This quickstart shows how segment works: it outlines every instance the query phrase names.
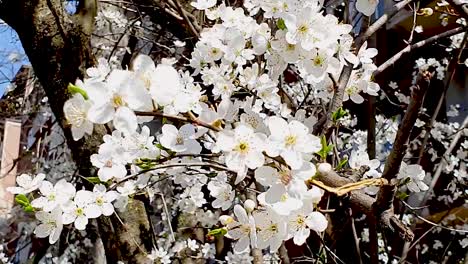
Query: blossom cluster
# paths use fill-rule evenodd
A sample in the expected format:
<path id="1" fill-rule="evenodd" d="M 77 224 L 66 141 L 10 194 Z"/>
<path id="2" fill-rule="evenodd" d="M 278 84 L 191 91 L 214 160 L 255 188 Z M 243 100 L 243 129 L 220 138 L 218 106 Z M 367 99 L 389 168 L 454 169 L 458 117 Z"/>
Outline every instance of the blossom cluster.
<path id="1" fill-rule="evenodd" d="M 200 0 L 191 4 L 204 12 L 212 26 L 202 31 L 189 60 L 188 70 L 177 70 L 172 59 L 166 59 L 157 65 L 149 56 L 141 54 L 135 57 L 129 69 L 112 68 L 105 59 L 99 59 L 97 66 L 87 69 L 87 77 L 69 86 L 73 95 L 62 107 L 75 141 L 91 135 L 96 126 L 103 126 L 113 131 L 103 137 L 103 142 L 90 158 L 98 176 L 85 178 L 94 184 L 93 191 L 76 189 L 72 183 L 62 179 L 54 184 L 46 180 L 42 173 L 36 176 L 22 175 L 17 178 L 18 187 L 10 188 L 11 193 L 30 197 L 31 203 L 25 203 L 35 210 L 39 223 L 34 232 L 39 237 L 49 237 L 49 243 L 56 243 L 65 224 L 73 224 L 79 230 L 85 229 L 90 219 L 112 215 L 116 209 L 125 210 L 127 202 L 139 193 L 145 193 L 152 201 L 167 194 L 157 183 L 168 179 L 175 198 L 171 210 L 165 209 L 163 216 L 170 226 L 174 209 L 183 215 L 205 215 L 197 220 L 204 228 L 213 229 L 233 240 L 233 253 L 227 259 L 240 258 L 251 249 L 267 249 L 275 253 L 284 241 L 291 239 L 297 245 L 303 245 L 312 232 L 324 232 L 329 222 L 318 206 L 324 191 L 307 183 L 317 174 L 317 164 L 323 161 L 318 153 L 324 149 L 323 142 L 311 131 L 318 118 L 309 111 L 295 107 L 309 100 L 320 100 L 322 104 L 328 103 L 333 95 L 336 81 L 345 65 L 352 65 L 351 77 L 346 87 L 343 99 L 359 104 L 364 102 L 363 94 L 378 96 L 379 85 L 371 80 L 376 67 L 372 60 L 378 52 L 364 43 L 358 51 L 353 49 L 352 25 L 343 24 L 333 15 L 323 15 L 320 1 L 245 1 L 243 8 L 223 5 L 215 6 L 216 1 Z M 165 241 L 148 254 L 148 259 L 170 264 L 171 257 L 185 250 L 196 252 L 206 258 L 213 257 L 213 244 L 198 245 L 197 241 L 171 234 L 175 237 L 170 251 Z M 352 151 L 349 164 L 352 169 L 370 166 L 364 177 L 379 178 L 382 170 L 380 159 L 371 160 L 363 148 Z M 422 167 L 404 164 L 399 178 L 412 178 L 407 188 L 415 192 L 427 190 Z M 285 82 L 285 71 L 297 78 Z M 284 93 L 298 95 L 285 100 Z M 309 93 L 302 92 L 303 85 L 310 89 Z M 366 192 L 375 194 L 375 189 L 367 188 Z M 163 208 L 168 206 L 163 199 Z"/>

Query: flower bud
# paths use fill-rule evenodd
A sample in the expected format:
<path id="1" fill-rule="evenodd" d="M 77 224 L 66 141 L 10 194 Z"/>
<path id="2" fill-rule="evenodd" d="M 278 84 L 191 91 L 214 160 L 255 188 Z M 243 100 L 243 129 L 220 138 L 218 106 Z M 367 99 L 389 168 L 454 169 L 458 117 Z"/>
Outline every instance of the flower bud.
<path id="1" fill-rule="evenodd" d="M 233 222 L 234 222 L 234 220 L 231 216 L 227 215 L 222 215 L 219 217 L 219 221 L 220 221 L 222 225 L 227 225 Z"/>
<path id="2" fill-rule="evenodd" d="M 328 163 L 320 163 L 317 168 L 319 173 L 322 174 L 326 174 L 332 171 L 332 166 Z"/>
<path id="3" fill-rule="evenodd" d="M 433 10 L 432 8 L 423 8 L 419 10 L 417 14 L 423 16 L 427 17 L 432 15 L 434 11 Z"/>
<path id="4" fill-rule="evenodd" d="M 255 209 L 256 205 L 255 201 L 251 200 L 252 199 L 247 199 L 244 203 L 244 207 L 248 214 L 249 213 L 251 212 Z"/>

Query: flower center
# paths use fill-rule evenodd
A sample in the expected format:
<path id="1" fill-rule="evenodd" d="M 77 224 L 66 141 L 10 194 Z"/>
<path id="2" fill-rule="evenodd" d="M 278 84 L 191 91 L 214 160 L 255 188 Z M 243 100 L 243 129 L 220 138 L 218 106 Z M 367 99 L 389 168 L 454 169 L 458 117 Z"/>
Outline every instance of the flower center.
<path id="1" fill-rule="evenodd" d="M 291 146 L 295 145 L 297 141 L 297 137 L 293 135 L 288 135 L 287 137 L 286 135 L 285 141 L 285 145 L 287 146 Z"/>
<path id="2" fill-rule="evenodd" d="M 96 204 L 100 206 L 102 206 L 104 203 L 104 201 L 102 197 L 98 197 L 96 200 Z"/>
<path id="3" fill-rule="evenodd" d="M 316 56 L 313 61 L 314 65 L 320 67 L 323 65 L 324 61 L 324 59 L 320 56 Z"/>
<path id="4" fill-rule="evenodd" d="M 288 196 L 286 193 L 282 195 L 280 199 L 281 202 L 283 202 L 287 201 L 288 197 Z"/>
<path id="5" fill-rule="evenodd" d="M 108 167 L 109 168 L 113 166 L 112 160 L 109 160 L 105 162 L 104 167 Z"/>
<path id="6" fill-rule="evenodd" d="M 345 90 L 348 95 L 351 95 L 357 92 L 358 90 L 359 89 L 355 86 L 349 86 L 351 87 L 347 87 L 346 90 Z"/>
<path id="7" fill-rule="evenodd" d="M 55 201 L 56 197 L 55 194 L 51 194 L 48 196 L 48 200 L 51 201 Z"/>
<path id="8" fill-rule="evenodd" d="M 112 98 L 112 102 L 114 107 L 117 108 L 121 106 L 126 106 L 126 104 L 122 97 L 122 96 L 115 94 Z"/>
<path id="9" fill-rule="evenodd" d="M 305 220 L 303 216 L 299 216 L 296 221 L 299 227 L 300 226 L 304 226 L 305 224 Z"/>
<path id="10" fill-rule="evenodd" d="M 78 216 L 80 216 L 84 215 L 84 210 L 82 208 L 78 208 L 75 210 L 75 214 Z"/>
<path id="11" fill-rule="evenodd" d="M 236 150 L 243 154 L 246 154 L 249 150 L 249 144 L 246 142 L 240 142 L 238 146 L 237 145 Z"/>
<path id="12" fill-rule="evenodd" d="M 184 144 L 184 140 L 182 136 L 180 135 L 179 134 L 176 138 L 176 145 L 182 145 Z"/>
<path id="13" fill-rule="evenodd" d="M 280 174 L 280 179 L 282 183 L 282 184 L 287 185 L 289 184 L 292 179 L 292 176 L 289 171 L 281 171 Z"/>
<path id="14" fill-rule="evenodd" d="M 304 35 L 308 32 L 309 28 L 306 24 L 301 25 L 298 29 L 298 31 L 299 33 Z"/>
<path id="15" fill-rule="evenodd" d="M 77 107 L 73 106 L 67 116 L 67 119 L 69 123 L 75 126 L 79 127 L 83 124 L 86 119 L 86 112 L 82 111 Z"/>

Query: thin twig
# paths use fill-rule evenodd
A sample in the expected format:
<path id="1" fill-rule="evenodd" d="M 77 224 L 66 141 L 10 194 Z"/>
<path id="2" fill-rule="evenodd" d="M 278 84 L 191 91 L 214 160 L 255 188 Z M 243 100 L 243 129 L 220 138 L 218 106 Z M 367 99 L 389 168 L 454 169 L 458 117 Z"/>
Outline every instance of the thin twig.
<path id="1" fill-rule="evenodd" d="M 120 184 L 128 180 L 136 177 L 140 175 L 148 172 L 157 170 L 170 168 L 175 167 L 204 167 L 204 166 L 219 170 L 232 172 L 233 173 L 238 173 L 232 170 L 231 170 L 226 167 L 216 164 L 205 162 L 198 162 L 196 163 L 182 163 L 168 164 L 158 165 L 153 168 L 149 169 L 143 170 L 135 174 L 127 176 L 121 179 L 112 185 L 111 184 L 110 189 L 114 189 Z"/>
<path id="2" fill-rule="evenodd" d="M 465 26 L 461 26 L 444 32 L 433 36 L 426 39 L 418 42 L 414 44 L 410 45 L 407 46 L 389 59 L 383 63 L 374 71 L 373 75 L 374 77 L 378 75 L 384 71 L 389 67 L 399 60 L 406 54 L 414 50 L 425 46 L 429 44 L 431 44 L 443 38 L 452 36 L 462 32 L 467 29 L 466 28 Z"/>
<path id="3" fill-rule="evenodd" d="M 211 124 L 209 124 L 198 119 L 194 118 L 181 117 L 181 116 L 168 115 L 160 112 L 151 112 L 135 111 L 136 116 L 153 116 L 158 117 L 165 118 L 169 120 L 178 121 L 189 123 L 205 127 L 218 132 L 222 130 L 221 129 Z"/>
<path id="4" fill-rule="evenodd" d="M 420 204 L 421 205 L 425 205 L 429 197 L 429 195 L 435 186 L 440 177 L 441 174 L 443 169 L 447 167 L 447 161 L 443 158 L 440 163 L 439 163 L 435 172 L 428 190 L 426 192 L 424 197 Z M 443 155 L 442 157 L 448 156 L 454 149 L 463 134 L 463 129 L 460 129 L 452 141 L 449 147 Z M 464 127 L 468 127 L 468 117 L 466 117 L 461 127 L 466 128 Z"/>
<path id="5" fill-rule="evenodd" d="M 447 73 L 450 72 L 450 75 L 447 77 L 444 89 L 439 99 L 438 103 L 436 107 L 429 123 L 427 126 L 425 135 L 423 141 L 421 145 L 420 150 L 418 157 L 418 164 L 421 164 L 423 156 L 425 152 L 425 147 L 428 141 L 430 133 L 429 133 L 432 129 L 446 96 L 446 94 L 455 75 L 457 67 L 462 55 L 464 49 L 466 45 L 467 41 L 468 34 L 465 32 L 463 39 L 463 41 L 460 46 L 458 53 L 456 57 L 452 59 L 447 67 Z"/>
<path id="6" fill-rule="evenodd" d="M 171 234 L 172 242 L 174 242 L 176 241 L 172 226 L 171 221 L 171 219 L 167 205 L 165 201 L 165 198 L 163 193 L 160 193 L 160 194 L 163 204 L 166 216 L 168 222 L 169 228 Z"/>
<path id="7" fill-rule="evenodd" d="M 440 224 L 435 223 L 420 216 L 416 213 L 414 208 L 407 203 L 405 201 L 401 200 L 402 203 L 413 212 L 413 215 L 417 217 L 419 219 L 428 224 L 432 225 L 436 227 L 450 231 L 461 233 L 468 233 L 468 230 L 464 230 L 452 228 L 440 225 Z"/>

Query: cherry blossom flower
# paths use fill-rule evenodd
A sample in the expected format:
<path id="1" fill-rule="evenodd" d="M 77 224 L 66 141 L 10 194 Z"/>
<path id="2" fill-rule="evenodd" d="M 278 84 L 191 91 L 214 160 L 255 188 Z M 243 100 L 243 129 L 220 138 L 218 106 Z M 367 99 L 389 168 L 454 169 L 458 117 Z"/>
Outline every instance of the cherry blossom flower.
<path id="1" fill-rule="evenodd" d="M 179 153 L 185 153 L 196 154 L 200 153 L 202 149 L 199 143 L 195 139 L 195 127 L 190 124 L 186 124 L 178 129 L 174 126 L 169 124 L 165 124 L 162 128 L 162 136 L 160 137 L 160 141 L 161 145 L 169 149 Z"/>
<path id="2" fill-rule="evenodd" d="M 213 208 L 220 208 L 223 210 L 228 210 L 232 205 L 232 203 L 234 199 L 235 193 L 232 189 L 231 185 L 225 182 L 215 181 L 210 181 L 207 186 L 211 196 L 215 197 L 215 199 L 212 203 Z"/>
<path id="3" fill-rule="evenodd" d="M 42 182 L 45 178 L 45 174 L 41 173 L 40 173 L 35 176 L 36 177 L 31 177 L 30 175 L 26 174 L 21 174 L 20 176 L 16 177 L 16 182 L 18 186 L 19 187 L 9 187 L 8 186 L 7 191 L 13 194 L 27 194 L 36 190 L 41 186 Z"/>
<path id="4" fill-rule="evenodd" d="M 112 204 L 113 201 L 117 199 L 119 195 L 117 192 L 113 191 L 107 191 L 106 187 L 102 184 L 98 184 L 94 186 L 93 191 L 94 197 L 93 195 L 94 201 L 92 202 L 98 206 L 100 210 L 100 214 L 104 215 L 105 216 L 109 216 L 113 214 L 114 212 L 114 208 Z"/>
<path id="5" fill-rule="evenodd" d="M 217 145 L 226 155 L 225 161 L 228 168 L 238 172 L 238 175 L 235 182 L 237 184 L 245 178 L 247 168 L 254 169 L 263 165 L 265 159 L 262 153 L 264 147 L 266 136 L 260 133 L 255 133 L 253 129 L 247 125 L 241 124 L 232 131 L 224 131 L 218 134 Z"/>
<path id="6" fill-rule="evenodd" d="M 94 123 L 104 124 L 114 119 L 114 126 L 118 129 L 125 132 L 132 132 L 136 130 L 136 116 L 132 110 L 146 111 L 153 110 L 152 102 L 145 87 L 143 82 L 133 72 L 120 70 L 113 70 L 109 75 L 105 82 L 93 82 L 87 92 L 93 104 L 88 111 L 88 119 Z"/>
<path id="7" fill-rule="evenodd" d="M 163 264 L 168 264 L 172 263 L 170 259 L 170 256 L 167 251 L 161 248 L 153 248 L 151 252 L 151 254 L 147 255 L 147 258 L 153 261 L 153 262 L 157 262 Z"/>
<path id="8" fill-rule="evenodd" d="M 40 238 L 49 237 L 49 243 L 54 244 L 59 238 L 63 228 L 62 214 L 62 210 L 58 207 L 50 212 L 42 211 L 38 211 L 35 215 L 36 219 L 42 222 L 38 225 L 37 225 L 34 231 L 35 235 Z"/>
<path id="9" fill-rule="evenodd" d="M 271 211 L 267 210 L 268 211 L 256 211 L 253 213 L 254 219 L 257 230 L 257 248 L 262 249 L 269 247 L 271 252 L 275 252 L 280 248 L 281 244 L 286 237 L 287 233 L 286 232 L 287 223 L 283 218 Z"/>
<path id="10" fill-rule="evenodd" d="M 39 189 L 42 196 L 32 201 L 31 204 L 34 208 L 41 208 L 44 212 L 49 212 L 53 210 L 57 207 L 66 205 L 75 195 L 76 190 L 74 186 L 70 183 L 63 179 L 53 185 L 48 181 L 43 181 Z"/>
<path id="11" fill-rule="evenodd" d="M 88 223 L 88 219 L 95 218 L 99 217 L 102 213 L 101 209 L 97 204 L 93 203 L 93 192 L 88 191 L 84 190 L 81 190 L 76 193 L 73 203 L 70 203 L 63 207 L 63 223 L 66 224 L 74 223 L 75 228 L 79 230 L 84 230 Z"/>
<path id="12" fill-rule="evenodd" d="M 255 247 L 256 245 L 256 228 L 253 216 L 247 214 L 246 210 L 239 205 L 234 205 L 234 214 L 238 220 L 232 222 L 228 224 L 228 231 L 226 237 L 236 240 L 233 250 L 237 254 L 244 252 L 248 250 L 250 246 Z"/>
<path id="13" fill-rule="evenodd" d="M 319 212 L 313 212 L 311 206 L 304 206 L 298 210 L 294 211 L 289 218 L 288 223 L 288 237 L 293 238 L 293 242 L 297 245 L 301 245 L 305 243 L 307 238 L 310 236 L 310 229 L 311 229 L 317 232 L 322 232 L 327 228 L 328 223 L 324 215 Z"/>
<path id="14" fill-rule="evenodd" d="M 420 165 L 416 164 L 413 164 L 409 165 L 404 162 L 402 162 L 400 169 L 400 171 L 397 177 L 399 179 L 404 179 L 409 178 L 410 180 L 407 184 L 408 189 L 413 192 L 419 192 L 428 190 L 429 188 L 424 182 L 425 172 Z"/>
<path id="15" fill-rule="evenodd" d="M 299 122 L 294 120 L 288 123 L 282 118 L 274 116 L 274 117 L 269 118 L 267 123 L 271 134 L 269 138 L 270 143 L 268 146 L 267 151 L 268 155 L 275 157 L 280 155 L 292 169 L 298 169 L 303 165 L 304 154 L 318 152 L 321 148 L 320 139 L 313 135 L 309 134 L 309 130 L 306 126 Z"/>
<path id="16" fill-rule="evenodd" d="M 71 130 L 72 134 L 74 140 L 78 140 L 82 138 L 86 134 L 91 135 L 93 131 L 93 123 L 88 120 L 88 112 L 92 105 L 90 101 L 85 100 L 81 94 L 77 93 L 73 95 L 73 97 L 66 101 L 63 107 L 64 111 L 65 117 L 67 121 L 71 126 Z"/>

